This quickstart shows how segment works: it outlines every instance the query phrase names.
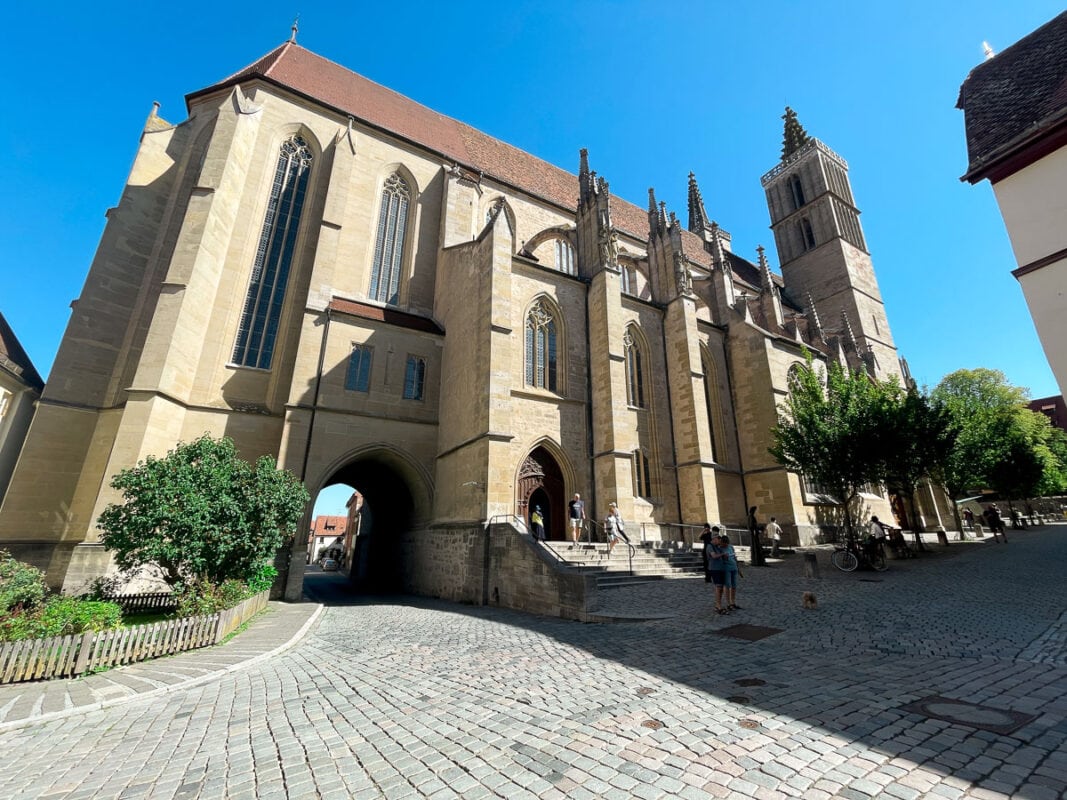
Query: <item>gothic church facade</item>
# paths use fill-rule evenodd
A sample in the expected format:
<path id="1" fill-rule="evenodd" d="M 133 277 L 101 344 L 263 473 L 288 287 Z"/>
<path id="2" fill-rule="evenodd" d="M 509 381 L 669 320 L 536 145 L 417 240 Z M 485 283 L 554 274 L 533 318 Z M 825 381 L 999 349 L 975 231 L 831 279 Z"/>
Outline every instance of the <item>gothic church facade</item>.
<path id="1" fill-rule="evenodd" d="M 691 174 L 687 226 L 650 193 L 645 209 L 614 196 L 581 150 L 577 177 L 417 104 L 289 41 L 232 77 L 187 96 L 188 118 L 176 126 L 151 113 L 119 205 L 112 210 L 0 513 L 0 544 L 47 569 L 51 582 L 75 587 L 108 566 L 93 522 L 115 495 L 108 485 L 115 472 L 205 433 L 231 436 L 247 459 L 269 453 L 304 480 L 313 496 L 328 484 L 347 483 L 363 493 L 369 542 L 360 574 L 391 571 L 403 588 L 446 596 L 450 592 L 411 578 L 419 563 L 473 538 L 483 521 L 526 517 L 534 504 L 543 506 L 550 538 L 563 539 L 566 501 L 581 492 L 596 519 L 612 501 L 642 538 L 680 539 L 678 525 L 716 521 L 741 526 L 753 504 L 762 522 L 774 514 L 796 540 L 812 541 L 835 516 L 825 497 L 776 464 L 767 451 L 777 410 L 804 350 L 885 377 L 902 373 L 842 157 L 806 134 L 787 109 L 784 158 L 762 178 L 781 267 L 775 275 L 761 248 L 752 261 L 734 253 L 730 235 L 711 220 Z M 889 518 L 888 497 L 870 495 L 869 510 Z M 293 563 L 304 563 L 304 542 L 297 536 Z M 299 575 L 293 573 L 287 594 L 299 597 Z"/>

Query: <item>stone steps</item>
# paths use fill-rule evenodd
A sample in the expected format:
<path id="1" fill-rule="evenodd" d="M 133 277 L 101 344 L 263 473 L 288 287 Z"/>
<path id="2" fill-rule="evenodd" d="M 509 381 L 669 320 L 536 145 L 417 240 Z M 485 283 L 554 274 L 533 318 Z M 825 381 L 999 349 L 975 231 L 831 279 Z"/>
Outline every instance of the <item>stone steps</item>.
<path id="1" fill-rule="evenodd" d="M 599 543 L 574 545 L 564 542 L 549 542 L 545 545 L 554 551 L 571 569 L 596 576 L 598 589 L 617 588 L 679 577 L 688 577 L 702 573 L 702 554 L 698 551 L 658 546 L 648 543 L 635 546 L 635 554 L 630 558 L 624 545 L 620 543 L 610 555 L 607 545 Z"/>

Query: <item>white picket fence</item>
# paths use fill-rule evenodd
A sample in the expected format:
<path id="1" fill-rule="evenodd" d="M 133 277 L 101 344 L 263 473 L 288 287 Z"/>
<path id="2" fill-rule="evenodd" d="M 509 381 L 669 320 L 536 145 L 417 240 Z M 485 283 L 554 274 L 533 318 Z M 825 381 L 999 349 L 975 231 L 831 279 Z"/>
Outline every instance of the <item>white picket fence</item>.
<path id="1" fill-rule="evenodd" d="M 4 643 L 0 643 L 0 684 L 42 679 L 74 677 L 96 669 L 127 664 L 216 644 L 253 616 L 267 607 L 269 591 L 264 591 L 227 610 L 213 614 L 169 620 L 126 628 Z"/>

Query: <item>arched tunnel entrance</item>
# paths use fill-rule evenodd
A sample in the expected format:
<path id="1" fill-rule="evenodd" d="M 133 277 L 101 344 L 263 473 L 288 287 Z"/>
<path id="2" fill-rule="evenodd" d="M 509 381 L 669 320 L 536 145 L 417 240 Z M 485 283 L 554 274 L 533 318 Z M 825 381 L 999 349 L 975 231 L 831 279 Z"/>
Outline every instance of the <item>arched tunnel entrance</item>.
<path id="1" fill-rule="evenodd" d="M 405 465 L 394 463 L 398 460 L 389 454 L 369 454 L 357 458 L 338 469 L 327 479 L 322 488 L 343 484 L 353 488 L 361 497 L 361 502 L 352 505 L 349 515 L 350 551 L 341 571 L 348 578 L 347 591 L 378 594 L 403 591 L 404 558 L 403 535 L 412 530 L 417 514 L 418 503 L 402 471 Z M 314 588 L 309 582 L 304 585 L 307 593 L 317 595 L 322 584 L 316 579 Z"/>

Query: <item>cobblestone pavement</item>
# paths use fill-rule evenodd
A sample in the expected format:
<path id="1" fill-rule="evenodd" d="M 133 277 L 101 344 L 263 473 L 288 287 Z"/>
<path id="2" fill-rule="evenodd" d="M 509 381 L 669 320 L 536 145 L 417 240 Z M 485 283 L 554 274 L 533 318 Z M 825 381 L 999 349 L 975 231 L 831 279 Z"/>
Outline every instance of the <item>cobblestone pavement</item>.
<path id="1" fill-rule="evenodd" d="M 670 620 L 596 626 L 411 598 L 360 599 L 328 608 L 309 637 L 279 656 L 196 686 L 0 734 L 0 798 L 481 798 L 837 797 L 848 798 L 1059 798 L 1067 794 L 1067 580 L 1067 525 L 1011 535 L 1009 544 L 955 544 L 926 558 L 892 563 L 887 573 L 837 573 L 821 556 L 822 580 L 802 578 L 799 557 L 764 569 L 747 568 L 738 597 L 745 610 L 727 617 L 713 616 L 710 589 L 699 577 L 608 591 L 603 610 L 620 613 L 657 607 L 676 612 Z M 781 630 L 756 642 L 732 638 L 719 632 L 740 622 Z M 801 592 L 816 592 L 819 609 L 801 609 Z"/>

